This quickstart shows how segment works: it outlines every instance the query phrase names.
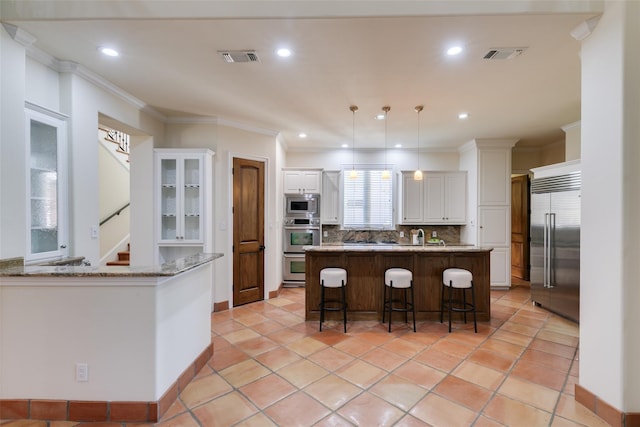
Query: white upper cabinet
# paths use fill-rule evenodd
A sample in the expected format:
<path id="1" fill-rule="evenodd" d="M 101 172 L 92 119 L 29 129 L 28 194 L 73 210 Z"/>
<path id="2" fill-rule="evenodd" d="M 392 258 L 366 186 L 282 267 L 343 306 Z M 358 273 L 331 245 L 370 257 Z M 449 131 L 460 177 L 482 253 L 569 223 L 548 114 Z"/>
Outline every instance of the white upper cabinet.
<path id="1" fill-rule="evenodd" d="M 406 224 L 424 224 L 424 181 L 416 181 L 413 176 L 413 172 L 403 172 L 401 183 L 402 187 L 401 196 L 401 207 L 399 223 Z"/>
<path id="2" fill-rule="evenodd" d="M 27 206 L 27 248 L 26 261 L 57 259 L 68 255 L 67 228 L 67 151 L 66 132 L 67 124 L 64 116 L 26 108 L 26 125 L 28 173 L 27 186 L 28 201 Z"/>
<path id="3" fill-rule="evenodd" d="M 511 176 L 511 154 L 510 150 L 500 149 L 482 149 L 478 151 L 479 167 L 479 193 L 478 206 L 495 205 L 510 205 L 510 198 L 511 184 L 510 179 L 504 179 Z"/>
<path id="4" fill-rule="evenodd" d="M 466 172 L 462 171 L 446 172 L 430 172 L 426 171 L 422 181 L 414 181 L 412 172 L 402 172 L 402 209 L 400 221 L 405 224 L 466 224 L 466 209 L 467 191 Z"/>
<path id="5" fill-rule="evenodd" d="M 212 152 L 208 150 L 190 150 L 156 149 L 156 177 L 158 224 L 157 241 L 159 245 L 189 245 L 204 246 L 209 246 L 209 236 L 212 232 L 210 219 L 212 215 L 211 211 L 212 165 Z"/>
<path id="6" fill-rule="evenodd" d="M 322 174 L 323 180 L 322 184 L 321 205 L 321 222 L 324 224 L 340 224 L 340 209 L 341 205 L 340 182 L 342 175 L 340 171 L 324 171 Z"/>
<path id="7" fill-rule="evenodd" d="M 290 194 L 321 193 L 322 173 L 320 169 L 314 170 L 291 170 L 285 169 L 283 172 L 283 178 L 284 194 Z"/>

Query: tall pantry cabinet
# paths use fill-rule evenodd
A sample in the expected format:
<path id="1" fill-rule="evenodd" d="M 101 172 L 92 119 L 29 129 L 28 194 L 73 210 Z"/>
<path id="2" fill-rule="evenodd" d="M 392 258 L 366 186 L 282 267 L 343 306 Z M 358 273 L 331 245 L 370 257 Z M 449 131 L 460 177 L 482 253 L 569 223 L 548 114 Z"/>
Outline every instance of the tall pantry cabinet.
<path id="1" fill-rule="evenodd" d="M 156 244 L 157 248 L 156 259 L 158 263 L 165 263 L 197 252 L 212 252 L 213 246 L 213 172 L 213 152 L 207 149 L 155 149 L 156 222 Z"/>
<path id="2" fill-rule="evenodd" d="M 463 233 L 463 239 L 470 242 L 475 242 L 478 246 L 494 248 L 490 256 L 490 280 L 492 288 L 507 288 L 511 285 L 511 151 L 517 140 L 475 140 L 465 145 L 461 150 L 461 167 L 476 173 L 470 173 L 469 198 L 470 220 Z"/>

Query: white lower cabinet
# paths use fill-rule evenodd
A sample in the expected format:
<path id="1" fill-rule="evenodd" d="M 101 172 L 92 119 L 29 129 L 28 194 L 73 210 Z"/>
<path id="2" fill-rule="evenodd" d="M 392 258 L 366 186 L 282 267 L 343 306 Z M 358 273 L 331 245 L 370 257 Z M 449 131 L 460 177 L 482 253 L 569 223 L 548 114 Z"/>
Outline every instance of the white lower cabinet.
<path id="1" fill-rule="evenodd" d="M 510 207 L 504 206 L 485 206 L 478 209 L 479 239 L 479 246 L 486 247 L 493 247 L 491 254 L 491 269 L 490 278 L 492 288 L 510 287 L 510 270 L 511 266 L 510 251 Z"/>

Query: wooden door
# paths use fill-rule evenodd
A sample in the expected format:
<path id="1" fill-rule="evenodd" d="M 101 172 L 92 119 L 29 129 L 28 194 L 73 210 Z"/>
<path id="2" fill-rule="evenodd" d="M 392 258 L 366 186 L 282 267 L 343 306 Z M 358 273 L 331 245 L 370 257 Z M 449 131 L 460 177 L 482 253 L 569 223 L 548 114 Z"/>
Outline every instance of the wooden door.
<path id="1" fill-rule="evenodd" d="M 264 299 L 264 170 L 265 166 L 264 162 L 234 158 L 233 165 L 233 305 L 236 306 Z"/>
<path id="2" fill-rule="evenodd" d="M 525 280 L 529 280 L 529 177 L 526 175 L 512 177 L 511 193 L 511 276 Z"/>

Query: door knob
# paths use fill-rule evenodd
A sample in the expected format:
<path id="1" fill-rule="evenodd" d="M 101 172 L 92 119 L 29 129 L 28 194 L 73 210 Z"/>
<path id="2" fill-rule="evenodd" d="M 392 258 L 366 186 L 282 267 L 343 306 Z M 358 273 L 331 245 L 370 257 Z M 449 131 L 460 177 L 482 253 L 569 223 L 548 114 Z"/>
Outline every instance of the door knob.
<path id="1" fill-rule="evenodd" d="M 261 251 L 265 250 L 266 247 L 264 245 L 260 245 L 259 247 L 259 251 Z"/>

